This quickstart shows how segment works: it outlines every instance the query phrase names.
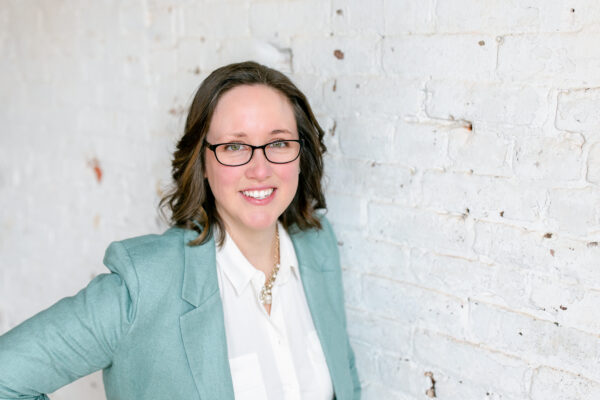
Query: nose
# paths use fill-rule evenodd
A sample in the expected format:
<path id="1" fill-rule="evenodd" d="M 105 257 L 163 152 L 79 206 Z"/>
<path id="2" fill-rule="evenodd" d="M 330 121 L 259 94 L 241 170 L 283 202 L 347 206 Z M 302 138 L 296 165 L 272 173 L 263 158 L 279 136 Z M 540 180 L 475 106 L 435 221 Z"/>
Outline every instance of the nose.
<path id="1" fill-rule="evenodd" d="M 272 172 L 272 167 L 270 162 L 266 158 L 263 151 L 260 149 L 256 149 L 249 163 L 247 164 L 246 175 L 249 178 L 261 181 L 266 179 L 270 177 Z"/>

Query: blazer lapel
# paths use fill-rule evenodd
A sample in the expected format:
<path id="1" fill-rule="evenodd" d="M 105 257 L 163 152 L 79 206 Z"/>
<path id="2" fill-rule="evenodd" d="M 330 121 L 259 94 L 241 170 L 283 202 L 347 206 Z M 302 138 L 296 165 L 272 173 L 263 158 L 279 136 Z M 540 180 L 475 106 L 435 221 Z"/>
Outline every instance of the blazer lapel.
<path id="1" fill-rule="evenodd" d="M 347 389 L 352 386 L 348 372 L 348 357 L 346 345 L 343 339 L 346 334 L 342 315 L 335 311 L 335 307 L 332 303 L 332 297 L 329 293 L 332 289 L 327 284 L 336 284 L 335 279 L 331 279 L 332 275 L 337 273 L 334 268 L 340 268 L 336 265 L 327 265 L 327 260 L 322 252 L 315 248 L 315 244 L 305 233 L 301 232 L 291 235 L 295 249 L 307 301 L 317 333 L 321 343 L 328 367 L 337 399 L 349 398 Z"/>
<path id="2" fill-rule="evenodd" d="M 195 308 L 180 316 L 180 328 L 188 362 L 198 391 L 202 400 L 223 399 L 234 399 L 233 386 L 229 366 L 222 304 L 219 291 L 216 268 L 215 244 L 212 238 L 204 245 L 188 247 L 187 243 L 196 237 L 196 232 L 187 230 L 183 236 L 184 243 L 185 261 L 182 294 L 182 298 Z"/>

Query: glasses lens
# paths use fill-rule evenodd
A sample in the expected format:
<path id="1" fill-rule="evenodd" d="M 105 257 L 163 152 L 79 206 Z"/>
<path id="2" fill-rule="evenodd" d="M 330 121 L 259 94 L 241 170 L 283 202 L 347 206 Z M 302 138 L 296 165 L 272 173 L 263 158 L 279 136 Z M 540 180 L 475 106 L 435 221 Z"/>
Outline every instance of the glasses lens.
<path id="1" fill-rule="evenodd" d="M 224 165 L 233 166 L 238 166 L 248 163 L 253 155 L 252 146 L 240 143 L 226 143 L 217 145 L 215 149 L 215 154 L 218 161 Z M 288 163 L 293 161 L 299 156 L 301 145 L 299 141 L 285 140 L 271 142 L 264 147 L 266 158 L 273 163 Z"/>
<path id="2" fill-rule="evenodd" d="M 223 164 L 233 166 L 245 164 L 249 161 L 252 154 L 252 148 L 246 145 L 237 143 L 228 143 L 216 146 L 215 153 L 218 161 Z"/>
<path id="3" fill-rule="evenodd" d="M 278 141 L 268 144 L 265 149 L 266 156 L 268 160 L 274 163 L 285 163 L 290 162 L 294 160 L 298 157 L 300 149 L 300 143 L 296 141 L 289 141 L 285 140 L 283 141 Z"/>

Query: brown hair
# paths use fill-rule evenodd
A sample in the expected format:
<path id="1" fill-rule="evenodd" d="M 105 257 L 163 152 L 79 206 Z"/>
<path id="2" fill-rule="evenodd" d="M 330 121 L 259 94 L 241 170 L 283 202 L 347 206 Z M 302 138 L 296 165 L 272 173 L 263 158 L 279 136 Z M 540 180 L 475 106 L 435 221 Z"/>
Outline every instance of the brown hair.
<path id="1" fill-rule="evenodd" d="M 303 230 L 311 228 L 321 229 L 321 224 L 315 214 L 315 210 L 326 206 L 321 187 L 321 180 L 323 173 L 323 164 L 322 155 L 326 150 L 323 140 L 324 132 L 318 123 L 304 94 L 281 72 L 251 61 L 223 66 L 213 71 L 201 84 L 194 97 L 187 117 L 183 136 L 179 141 L 173 156 L 172 165 L 173 188 L 161 199 L 160 206 L 163 211 L 167 207 L 171 212 L 171 224 L 198 231 L 199 236 L 188 244 L 197 245 L 204 243 L 211 233 L 214 223 L 219 227 L 217 243 L 222 244 L 226 232 L 216 209 L 215 200 L 208 183 L 204 176 L 204 157 L 205 139 L 208 132 L 213 113 L 220 98 L 226 91 L 241 85 L 265 85 L 277 90 L 287 97 L 293 110 L 302 147 L 300 158 L 300 171 L 298 187 L 295 197 L 279 219 L 286 229 L 294 225 Z"/>

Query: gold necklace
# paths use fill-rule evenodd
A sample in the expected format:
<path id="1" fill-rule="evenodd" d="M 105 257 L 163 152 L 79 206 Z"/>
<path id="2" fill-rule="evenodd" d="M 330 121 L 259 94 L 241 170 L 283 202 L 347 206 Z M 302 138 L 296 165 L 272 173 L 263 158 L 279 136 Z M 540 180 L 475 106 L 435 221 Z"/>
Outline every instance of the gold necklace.
<path id="1" fill-rule="evenodd" d="M 263 305 L 272 305 L 272 288 L 277 276 L 279 270 L 280 258 L 280 242 L 279 237 L 278 226 L 276 225 L 275 241 L 274 242 L 276 247 L 275 249 L 274 266 L 270 276 L 262 288 L 260 294 L 260 300 Z"/>

